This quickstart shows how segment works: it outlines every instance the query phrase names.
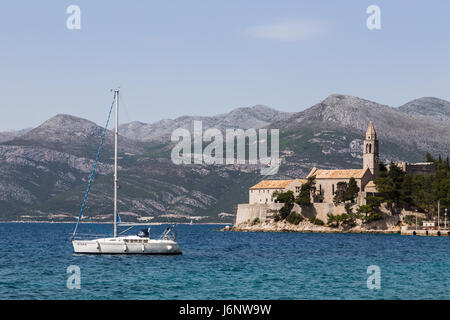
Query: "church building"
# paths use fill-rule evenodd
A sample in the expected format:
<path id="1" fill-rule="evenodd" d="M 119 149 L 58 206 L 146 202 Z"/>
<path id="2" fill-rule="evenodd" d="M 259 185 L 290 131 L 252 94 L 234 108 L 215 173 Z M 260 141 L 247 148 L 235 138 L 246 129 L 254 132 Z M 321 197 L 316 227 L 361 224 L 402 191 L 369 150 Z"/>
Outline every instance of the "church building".
<path id="1" fill-rule="evenodd" d="M 360 191 L 356 200 L 358 204 L 365 204 L 365 197 L 367 192 L 373 193 L 377 191 L 373 180 L 378 177 L 379 163 L 379 145 L 375 129 L 372 122 L 370 121 L 366 134 L 363 147 L 363 164 L 361 169 L 334 169 L 328 170 L 313 168 L 307 177 L 315 176 L 316 188 L 315 194 L 312 195 L 312 201 L 317 202 L 332 203 L 338 187 L 338 183 L 343 182 L 348 184 L 351 178 L 355 179 Z M 254 204 L 273 203 L 274 200 L 272 196 L 275 191 L 284 191 L 292 190 L 297 197 L 302 183 L 306 183 L 306 180 L 298 179 L 294 180 L 265 180 L 250 188 L 249 193 L 249 203 Z"/>
<path id="2" fill-rule="evenodd" d="M 360 193 L 357 200 L 359 204 L 365 203 L 365 189 L 367 185 L 374 180 L 378 176 L 379 164 L 379 146 L 375 129 L 372 122 L 370 122 L 366 133 L 363 148 L 363 169 L 342 169 L 324 170 L 313 168 L 307 177 L 315 176 L 316 186 L 316 192 L 313 196 L 313 202 L 319 202 L 332 203 L 337 190 L 338 183 L 343 182 L 348 183 L 351 178 L 355 179 L 360 190 Z M 373 187 L 370 191 L 373 192 Z"/>

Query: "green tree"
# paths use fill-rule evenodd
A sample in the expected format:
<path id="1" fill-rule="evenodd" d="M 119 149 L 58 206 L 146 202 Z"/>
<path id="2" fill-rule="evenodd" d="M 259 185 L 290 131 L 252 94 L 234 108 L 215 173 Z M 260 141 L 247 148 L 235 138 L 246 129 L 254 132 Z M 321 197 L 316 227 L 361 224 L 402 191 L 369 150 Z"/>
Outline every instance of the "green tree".
<path id="1" fill-rule="evenodd" d="M 409 175 L 405 175 L 404 180 L 403 180 L 400 192 L 401 206 L 407 209 L 412 210 L 414 207 L 414 201 L 413 196 L 414 190 L 414 186 L 412 177 Z"/>
<path id="2" fill-rule="evenodd" d="M 311 205 L 311 196 L 315 191 L 315 176 L 313 176 L 308 178 L 306 183 L 302 184 L 301 187 L 299 195 L 296 199 L 295 201 L 298 205 L 302 206 L 306 206 Z"/>
<path id="3" fill-rule="evenodd" d="M 356 197 L 360 190 L 360 189 L 357 184 L 356 180 L 352 177 L 349 181 L 348 186 L 345 192 L 344 197 L 344 201 L 351 201 L 352 203 L 354 202 Z"/>
<path id="4" fill-rule="evenodd" d="M 336 204 L 340 203 L 346 200 L 346 196 L 345 198 L 346 192 L 348 187 L 346 182 L 338 182 L 336 186 L 335 197 L 334 195 L 333 202 Z"/>
<path id="5" fill-rule="evenodd" d="M 384 201 L 392 210 L 392 203 L 399 207 L 401 204 L 401 191 L 403 183 L 406 173 L 398 166 L 395 163 L 391 162 L 389 166 L 389 169 L 385 176 L 381 176 L 374 181 L 380 194 Z"/>
<path id="6" fill-rule="evenodd" d="M 275 202 L 278 203 L 283 203 L 294 202 L 295 197 L 294 196 L 293 191 L 289 190 L 285 192 L 283 192 L 275 191 L 273 197 L 275 198 Z"/>
<path id="7" fill-rule="evenodd" d="M 286 221 L 292 224 L 297 225 L 302 221 L 304 220 L 304 217 L 298 213 L 292 212 L 286 217 Z"/>
<path id="8" fill-rule="evenodd" d="M 433 215 L 437 215 L 437 204 L 439 200 L 442 207 L 450 207 L 450 168 L 448 162 L 448 155 L 445 159 L 440 155 L 435 159 L 429 152 L 426 156 L 427 162 L 433 162 L 436 169 L 433 174 L 425 175 L 416 174 L 412 176 L 404 171 L 392 162 L 389 166 L 389 170 L 382 170 L 382 165 L 380 165 L 380 172 L 379 177 L 375 179 L 375 183 L 379 192 L 379 202 L 385 202 L 392 211 L 394 203 L 397 211 L 403 208 L 410 210 L 416 209 Z M 362 208 L 363 212 L 376 210 L 377 205 L 371 205 L 371 208 Z"/>
<path id="9" fill-rule="evenodd" d="M 387 177 L 388 171 L 387 165 L 383 162 L 380 162 L 379 165 L 378 177 L 380 178 L 384 178 Z"/>
<path id="10" fill-rule="evenodd" d="M 282 221 L 283 220 L 287 218 L 291 212 L 294 205 L 294 200 L 295 198 L 293 192 L 289 190 L 285 192 L 278 192 L 274 193 L 274 196 L 276 196 L 275 202 L 280 203 L 284 203 L 283 207 L 279 210 L 279 217 Z"/>

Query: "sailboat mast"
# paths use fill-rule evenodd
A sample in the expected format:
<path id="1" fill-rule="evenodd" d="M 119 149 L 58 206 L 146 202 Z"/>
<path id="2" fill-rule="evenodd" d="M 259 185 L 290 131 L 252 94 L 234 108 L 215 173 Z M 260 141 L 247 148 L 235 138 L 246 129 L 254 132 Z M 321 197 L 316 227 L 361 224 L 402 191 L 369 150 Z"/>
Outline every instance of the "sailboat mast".
<path id="1" fill-rule="evenodd" d="M 118 169 L 117 171 L 118 163 L 118 119 L 119 97 L 119 89 L 115 89 L 115 138 L 114 145 L 115 143 L 114 154 L 114 221 L 114 233 L 113 231 L 114 237 L 117 237 L 117 199 L 118 177 Z"/>

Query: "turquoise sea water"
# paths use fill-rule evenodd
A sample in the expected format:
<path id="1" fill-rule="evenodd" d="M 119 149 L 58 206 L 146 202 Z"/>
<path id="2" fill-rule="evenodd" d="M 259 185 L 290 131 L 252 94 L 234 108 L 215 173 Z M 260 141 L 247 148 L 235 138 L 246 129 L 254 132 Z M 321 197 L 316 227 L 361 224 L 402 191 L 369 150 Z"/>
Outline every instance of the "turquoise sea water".
<path id="1" fill-rule="evenodd" d="M 68 236 L 73 229 L 73 224 L 24 224 L 2 223 L 0 227 L 0 299 L 244 299 L 450 299 L 450 237 L 417 237 L 394 235 L 331 234 L 293 233 L 243 233 L 214 231 L 221 226 L 207 225 L 178 225 L 178 239 L 184 255 L 170 256 L 74 255 Z M 372 264 L 381 268 L 381 290 L 371 290 L 367 289 L 367 268 Z M 66 284 L 68 276 L 67 267 L 71 265 L 79 265 L 81 272 L 81 289 L 67 289 Z M 159 234 L 165 226 L 152 227 L 152 235 Z"/>

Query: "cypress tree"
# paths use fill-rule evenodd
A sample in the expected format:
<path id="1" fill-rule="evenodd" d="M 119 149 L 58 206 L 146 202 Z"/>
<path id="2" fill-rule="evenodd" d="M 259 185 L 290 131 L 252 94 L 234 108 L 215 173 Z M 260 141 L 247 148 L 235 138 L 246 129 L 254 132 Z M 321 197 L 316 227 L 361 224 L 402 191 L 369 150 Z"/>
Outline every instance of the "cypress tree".
<path id="1" fill-rule="evenodd" d="M 344 195 L 344 199 L 345 201 L 350 200 L 348 201 L 354 202 L 355 200 L 355 198 L 360 190 L 360 189 L 357 184 L 356 180 L 352 177 L 353 178 L 350 178 L 347 189 Z"/>

